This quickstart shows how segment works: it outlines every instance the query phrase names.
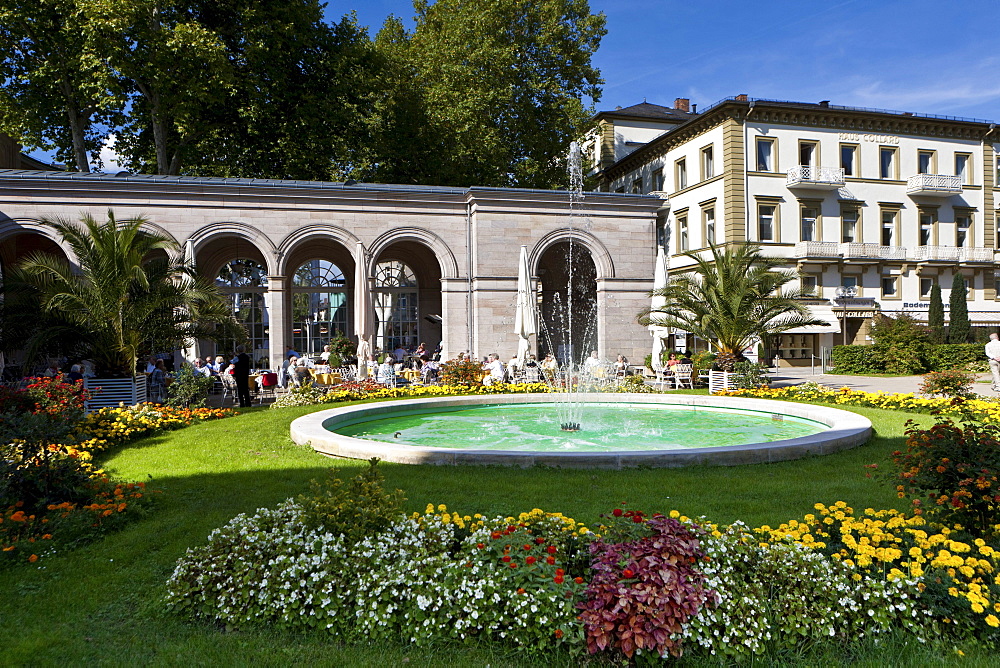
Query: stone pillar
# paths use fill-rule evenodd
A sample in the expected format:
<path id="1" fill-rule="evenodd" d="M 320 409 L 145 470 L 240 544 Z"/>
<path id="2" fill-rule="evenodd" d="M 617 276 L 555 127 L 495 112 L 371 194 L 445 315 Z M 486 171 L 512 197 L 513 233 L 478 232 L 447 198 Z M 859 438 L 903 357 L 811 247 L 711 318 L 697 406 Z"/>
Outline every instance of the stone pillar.
<path id="1" fill-rule="evenodd" d="M 285 348 L 291 340 L 289 314 L 286 284 L 286 276 L 268 276 L 268 290 L 265 295 L 265 304 L 267 309 L 269 330 L 269 354 L 272 369 L 279 369 L 284 359 Z"/>
<path id="2" fill-rule="evenodd" d="M 469 282 L 466 278 L 441 279 L 442 335 L 444 346 L 442 354 L 442 360 L 456 358 L 459 352 L 471 352 L 470 337 L 470 329 L 471 325 L 469 309 L 470 305 Z"/>
<path id="3" fill-rule="evenodd" d="M 650 334 L 647 328 L 637 323 L 638 314 L 650 304 L 648 293 L 652 286 L 652 277 L 648 279 L 598 279 L 597 284 L 598 322 L 598 351 L 602 359 L 614 360 L 619 353 L 625 355 L 631 363 L 640 364 L 651 348 Z"/>

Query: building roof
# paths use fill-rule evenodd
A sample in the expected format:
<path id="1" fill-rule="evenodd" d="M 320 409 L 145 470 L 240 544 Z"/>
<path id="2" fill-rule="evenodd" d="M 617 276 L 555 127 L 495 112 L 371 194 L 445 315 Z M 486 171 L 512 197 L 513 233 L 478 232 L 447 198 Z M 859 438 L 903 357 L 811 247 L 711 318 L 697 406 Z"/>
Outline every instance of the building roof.
<path id="1" fill-rule="evenodd" d="M 691 113 L 643 101 L 644 102 L 620 109 L 599 112 L 593 119 L 598 120 L 605 118 L 657 120 L 678 123 L 686 121 L 698 115 L 695 113 Z"/>

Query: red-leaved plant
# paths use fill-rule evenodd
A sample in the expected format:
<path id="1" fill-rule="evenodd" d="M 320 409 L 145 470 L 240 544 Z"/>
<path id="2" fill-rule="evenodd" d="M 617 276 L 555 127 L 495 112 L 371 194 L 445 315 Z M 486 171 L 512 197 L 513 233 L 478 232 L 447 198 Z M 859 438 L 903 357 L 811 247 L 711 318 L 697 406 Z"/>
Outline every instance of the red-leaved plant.
<path id="1" fill-rule="evenodd" d="M 662 657 L 682 654 L 681 639 L 673 637 L 682 632 L 682 625 L 699 611 L 711 594 L 704 586 L 704 578 L 695 566 L 704 557 L 697 534 L 678 520 L 659 515 L 647 519 L 633 512 L 628 519 L 616 513 L 615 517 L 635 525 L 642 524 L 649 535 L 618 543 L 608 543 L 599 539 L 590 545 L 592 579 L 584 594 L 584 600 L 579 604 L 588 650 L 591 654 L 608 649 L 620 650 L 630 660 L 636 652 L 653 652 Z"/>

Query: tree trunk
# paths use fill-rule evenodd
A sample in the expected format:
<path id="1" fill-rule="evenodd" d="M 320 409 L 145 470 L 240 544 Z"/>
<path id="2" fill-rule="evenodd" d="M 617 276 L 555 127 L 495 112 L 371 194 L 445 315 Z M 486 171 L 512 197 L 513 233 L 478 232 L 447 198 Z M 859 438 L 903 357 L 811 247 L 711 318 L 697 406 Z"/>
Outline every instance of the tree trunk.
<path id="1" fill-rule="evenodd" d="M 85 143 L 86 131 L 89 121 L 89 113 L 79 111 L 76 106 L 74 98 L 70 91 L 69 84 L 64 81 L 61 86 L 68 117 L 68 122 L 72 140 L 76 171 L 87 173 L 91 171 Z"/>

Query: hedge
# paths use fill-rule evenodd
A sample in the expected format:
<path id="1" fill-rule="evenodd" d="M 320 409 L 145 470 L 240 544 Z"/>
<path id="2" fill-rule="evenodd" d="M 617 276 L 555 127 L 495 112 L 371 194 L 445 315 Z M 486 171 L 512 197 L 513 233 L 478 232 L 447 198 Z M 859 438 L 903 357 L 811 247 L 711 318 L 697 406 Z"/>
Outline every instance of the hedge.
<path id="1" fill-rule="evenodd" d="M 985 371 L 987 367 L 983 346 L 979 344 L 949 344 L 931 345 L 916 341 L 912 346 L 862 345 L 846 345 L 834 346 L 832 352 L 832 361 L 837 373 L 871 374 L 876 373 L 902 373 L 915 374 L 959 368 L 965 368 L 977 372 Z"/>

